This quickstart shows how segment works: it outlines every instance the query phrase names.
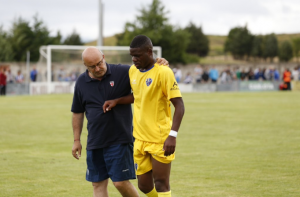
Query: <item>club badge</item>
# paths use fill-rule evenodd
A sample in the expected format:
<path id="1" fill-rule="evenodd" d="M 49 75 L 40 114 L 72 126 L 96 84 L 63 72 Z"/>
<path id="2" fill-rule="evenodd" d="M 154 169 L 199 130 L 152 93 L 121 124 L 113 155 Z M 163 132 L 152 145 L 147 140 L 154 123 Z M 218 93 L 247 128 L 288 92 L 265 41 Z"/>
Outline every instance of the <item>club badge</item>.
<path id="1" fill-rule="evenodd" d="M 110 81 L 111 88 L 112 87 L 114 86 L 114 81 Z"/>
<path id="2" fill-rule="evenodd" d="M 151 84 L 153 80 L 151 78 L 147 78 L 146 80 L 146 84 L 147 86 L 151 85 Z"/>

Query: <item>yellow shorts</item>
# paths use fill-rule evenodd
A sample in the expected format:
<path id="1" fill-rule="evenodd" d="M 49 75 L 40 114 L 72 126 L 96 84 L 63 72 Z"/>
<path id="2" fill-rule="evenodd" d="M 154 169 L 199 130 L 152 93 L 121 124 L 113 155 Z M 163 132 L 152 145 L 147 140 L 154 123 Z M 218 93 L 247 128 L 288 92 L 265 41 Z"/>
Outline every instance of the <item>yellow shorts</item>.
<path id="1" fill-rule="evenodd" d="M 164 156 L 163 145 L 163 144 L 154 143 L 141 141 L 137 139 L 135 139 L 134 146 L 134 158 L 136 173 L 137 175 L 141 175 L 153 169 L 152 168 L 151 156 L 156 160 L 162 163 L 166 163 L 167 164 L 169 163 L 175 159 L 175 153 L 169 156 Z"/>

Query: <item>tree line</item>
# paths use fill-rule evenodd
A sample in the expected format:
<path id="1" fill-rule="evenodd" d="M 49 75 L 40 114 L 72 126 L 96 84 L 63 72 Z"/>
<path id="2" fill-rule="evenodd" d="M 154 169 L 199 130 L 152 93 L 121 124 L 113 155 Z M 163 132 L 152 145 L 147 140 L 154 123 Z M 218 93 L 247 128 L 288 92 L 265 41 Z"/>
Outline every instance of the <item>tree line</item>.
<path id="1" fill-rule="evenodd" d="M 280 43 L 279 43 L 275 34 L 274 33 L 265 35 L 252 35 L 250 31 L 247 28 L 247 26 L 243 27 L 236 27 L 231 29 L 228 35 L 224 45 L 224 49 L 225 53 L 229 53 L 236 59 L 243 59 L 250 60 L 248 59 L 257 60 L 269 60 L 272 62 L 275 57 L 278 57 L 281 62 L 286 62 L 290 61 L 293 57 L 297 57 L 299 60 L 300 52 L 300 37 L 292 39 L 292 42 L 286 40 Z"/>
<path id="2" fill-rule="evenodd" d="M 81 40 L 80 36 L 75 30 L 63 40 L 59 30 L 55 36 L 50 36 L 50 31 L 42 20 L 36 15 L 33 18 L 32 24 L 31 22 L 20 17 L 14 21 L 10 30 L 6 31 L 0 26 L 0 61 L 5 62 L 14 61 L 18 62 L 26 60 L 26 55 L 27 51 L 30 51 L 30 60 L 34 62 L 38 61 L 40 56 L 39 51 L 40 46 L 45 45 L 58 45 L 62 44 L 69 45 L 82 45 L 83 43 Z"/>
<path id="3" fill-rule="evenodd" d="M 167 16 L 168 12 L 160 0 L 153 0 L 151 4 L 138 10 L 138 14 L 133 22 L 126 22 L 122 33 L 116 35 L 118 46 L 129 46 L 132 40 L 136 35 L 143 34 L 149 37 L 152 41 L 154 46 L 162 46 L 162 56 L 172 64 L 180 63 L 184 64 L 189 63 L 199 63 L 199 57 L 204 57 L 208 55 L 209 51 L 209 38 L 202 32 L 202 27 L 190 22 L 187 26 L 183 28 L 170 24 L 169 19 Z M 20 18 L 14 21 L 10 30 L 6 32 L 0 27 L 0 61 L 25 61 L 27 51 L 31 52 L 31 61 L 38 61 L 39 57 L 39 47 L 43 45 L 48 45 L 52 44 L 79 45 L 83 44 L 79 35 L 75 30 L 63 40 L 59 30 L 55 36 L 50 36 L 50 31 L 42 20 L 37 17 L 37 15 L 33 17 L 33 22 Z M 288 62 L 294 56 L 299 59 L 300 53 L 300 38 L 293 39 L 292 42 L 286 41 L 279 43 L 275 34 L 261 35 L 253 35 L 246 27 L 236 27 L 230 30 L 224 45 L 224 53 L 232 55 L 235 59 L 256 60 L 268 60 L 273 61 L 274 57 L 279 57 L 280 61 Z"/>

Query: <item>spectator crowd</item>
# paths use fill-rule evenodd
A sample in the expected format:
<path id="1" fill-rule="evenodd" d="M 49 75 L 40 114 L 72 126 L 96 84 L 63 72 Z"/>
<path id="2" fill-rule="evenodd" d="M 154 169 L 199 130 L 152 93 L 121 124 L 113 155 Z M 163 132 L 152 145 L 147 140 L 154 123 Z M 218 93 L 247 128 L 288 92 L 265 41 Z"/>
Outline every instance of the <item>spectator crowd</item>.
<path id="1" fill-rule="evenodd" d="M 180 82 L 185 84 L 196 83 L 221 83 L 219 84 L 229 83 L 233 81 L 279 81 L 283 80 L 283 82 L 290 82 L 291 80 L 298 81 L 300 80 L 300 66 L 297 66 L 291 71 L 287 68 L 281 75 L 277 68 L 272 67 L 264 68 L 248 68 L 248 69 L 237 67 L 239 66 L 231 67 L 227 67 L 221 71 L 217 69 L 214 65 L 210 67 L 206 66 L 201 66 L 199 65 L 194 68 L 194 73 L 188 72 L 184 78 L 183 77 L 180 68 L 174 68 L 173 71 L 176 79 L 178 83 Z M 286 88 L 290 89 L 290 86 Z"/>

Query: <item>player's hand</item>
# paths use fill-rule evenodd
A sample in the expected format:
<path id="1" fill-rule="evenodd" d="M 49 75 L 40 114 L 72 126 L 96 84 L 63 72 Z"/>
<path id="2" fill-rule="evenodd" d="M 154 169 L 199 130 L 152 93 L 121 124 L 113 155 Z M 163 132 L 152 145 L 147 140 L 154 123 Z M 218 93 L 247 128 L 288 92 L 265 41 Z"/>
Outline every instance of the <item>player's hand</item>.
<path id="1" fill-rule="evenodd" d="M 169 68 L 169 62 L 164 58 L 156 58 L 156 63 L 160 65 L 168 66 Z"/>
<path id="2" fill-rule="evenodd" d="M 166 156 L 168 156 L 174 153 L 175 152 L 176 142 L 176 137 L 170 136 L 168 136 L 168 137 L 164 143 L 163 150 L 165 151 L 164 154 Z"/>
<path id="3" fill-rule="evenodd" d="M 106 100 L 103 106 L 103 112 L 106 113 L 106 112 L 111 110 L 112 108 L 116 106 L 117 102 L 116 100 L 108 100 L 107 102 Z"/>
<path id="4" fill-rule="evenodd" d="M 81 141 L 75 141 L 73 145 L 72 152 L 73 157 L 77 159 L 78 161 L 80 156 L 81 158 L 81 154 L 82 146 L 80 142 Z M 77 153 L 78 151 L 78 155 Z"/>

